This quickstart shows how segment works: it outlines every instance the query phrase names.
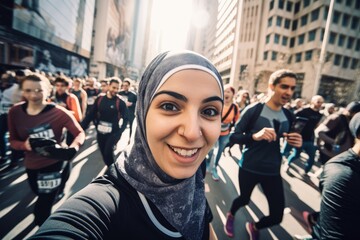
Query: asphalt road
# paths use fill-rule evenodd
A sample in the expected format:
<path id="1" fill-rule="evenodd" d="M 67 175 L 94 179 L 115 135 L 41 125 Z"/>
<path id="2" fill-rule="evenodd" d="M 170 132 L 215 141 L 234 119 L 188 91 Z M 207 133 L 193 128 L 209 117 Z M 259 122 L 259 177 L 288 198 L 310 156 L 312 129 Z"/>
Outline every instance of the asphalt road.
<path id="1" fill-rule="evenodd" d="M 0 171 L 0 239 L 23 239 L 32 235 L 38 229 L 32 223 L 34 218 L 32 212 L 36 196 L 31 191 L 27 182 L 27 176 L 21 162 L 18 168 L 7 171 Z M 286 201 L 286 206 L 282 223 L 269 229 L 261 230 L 261 239 L 291 239 L 296 235 L 307 235 L 300 212 L 319 210 L 320 196 L 317 188 L 318 180 L 317 176 L 303 177 L 303 165 L 306 155 L 302 155 L 302 159 L 295 162 L 287 173 L 282 170 Z M 238 170 L 237 160 L 240 154 L 235 145 L 232 150 L 233 156 L 224 156 L 220 161 L 219 173 L 221 181 L 215 182 L 208 173 L 206 177 L 206 195 L 214 216 L 212 223 L 219 240 L 228 239 L 223 230 L 227 212 L 230 208 L 232 201 L 239 193 L 239 188 L 237 180 Z M 74 160 L 72 172 L 65 189 L 65 197 L 53 206 L 53 211 L 57 208 L 70 196 L 84 187 L 95 177 L 102 174 L 106 169 L 97 147 L 94 128 L 90 128 L 87 134 L 87 140 Z M 256 221 L 262 216 L 268 214 L 268 204 L 259 186 L 253 192 L 249 205 L 239 210 L 235 217 L 235 239 L 249 239 L 245 227 L 246 221 Z M 128 128 L 118 144 L 118 151 L 124 149 L 128 141 Z M 317 171 L 318 166 L 314 166 L 313 172 Z"/>

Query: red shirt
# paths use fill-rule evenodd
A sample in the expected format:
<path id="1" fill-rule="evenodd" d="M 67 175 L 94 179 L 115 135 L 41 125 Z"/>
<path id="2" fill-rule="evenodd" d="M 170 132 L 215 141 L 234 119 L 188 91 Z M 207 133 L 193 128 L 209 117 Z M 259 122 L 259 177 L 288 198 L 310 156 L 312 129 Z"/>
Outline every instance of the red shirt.
<path id="1" fill-rule="evenodd" d="M 30 115 L 26 113 L 27 104 L 26 102 L 22 102 L 15 105 L 10 109 L 8 117 L 8 122 L 10 137 L 10 143 L 11 147 L 17 150 L 24 150 L 25 152 L 24 163 L 26 168 L 31 169 L 40 169 L 60 161 L 41 156 L 32 151 L 27 151 L 25 148 L 25 141 L 30 137 L 41 137 L 55 139 L 59 144 L 62 139 L 63 128 L 65 128 L 75 137 L 83 131 L 81 127 L 72 114 L 62 107 L 51 104 L 47 105 L 43 110 L 43 111 L 36 115 Z"/>

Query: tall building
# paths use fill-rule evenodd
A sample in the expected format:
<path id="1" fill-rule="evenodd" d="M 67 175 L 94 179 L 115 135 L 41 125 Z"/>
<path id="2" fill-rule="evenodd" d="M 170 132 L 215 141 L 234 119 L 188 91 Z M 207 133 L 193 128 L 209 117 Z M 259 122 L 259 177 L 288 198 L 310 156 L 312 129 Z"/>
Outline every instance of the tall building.
<path id="1" fill-rule="evenodd" d="M 231 76 L 237 67 L 237 61 L 239 49 L 238 45 L 239 43 L 239 29 L 241 17 L 240 5 L 243 1 L 234 1 L 218 0 L 218 14 L 217 18 L 215 38 L 213 54 L 211 59 L 218 70 L 222 76 L 224 83 L 233 82 L 234 77 Z"/>
<path id="2" fill-rule="evenodd" d="M 92 49 L 90 75 L 99 79 L 115 76 L 122 78 L 129 77 L 135 81 L 139 80 L 145 61 L 146 50 L 145 47 L 148 40 L 149 18 L 152 1 L 138 0 L 98 0 L 96 2 L 94 26 L 92 44 Z"/>
<path id="3" fill-rule="evenodd" d="M 95 0 L 81 0 L 77 1 L 67 0 L 54 2 L 52 1 L 36 1 L 6 0 L 0 2 L 0 65 L 7 69 L 26 68 L 34 68 L 41 71 L 54 73 L 61 72 L 70 76 L 83 76 L 88 74 L 88 70 L 91 42 L 91 35 L 93 24 L 93 17 L 95 4 Z"/>
<path id="4" fill-rule="evenodd" d="M 247 89 L 253 93 L 266 92 L 268 79 L 271 73 L 280 68 L 289 68 L 296 72 L 300 78 L 294 97 L 302 97 L 309 100 L 315 93 L 323 95 L 326 101 L 343 104 L 355 99 L 360 99 L 360 72 L 360 0 L 334 0 L 333 12 L 329 12 L 331 0 L 273 0 L 269 1 L 255 0 L 243 0 L 233 1 L 219 0 L 216 32 L 215 51 L 211 58 L 221 73 L 225 83 L 229 82 L 237 87 Z M 327 16 L 330 15 L 329 33 L 325 34 Z M 324 48 L 324 62 L 320 62 L 320 52 Z M 319 84 L 316 83 L 317 73 L 319 69 Z"/>

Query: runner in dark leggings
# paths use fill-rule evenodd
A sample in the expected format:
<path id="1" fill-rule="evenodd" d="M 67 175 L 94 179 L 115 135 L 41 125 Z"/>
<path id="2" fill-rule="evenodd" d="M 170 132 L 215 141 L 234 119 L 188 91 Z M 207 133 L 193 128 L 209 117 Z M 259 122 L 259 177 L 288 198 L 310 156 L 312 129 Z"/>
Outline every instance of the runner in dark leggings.
<path id="1" fill-rule="evenodd" d="M 97 137 L 98 145 L 104 161 L 107 166 L 109 166 L 115 161 L 114 150 L 117 143 L 121 137 L 122 133 L 126 127 L 128 120 L 128 111 L 124 101 L 119 98 L 121 97 L 117 95 L 120 85 L 120 81 L 114 78 L 110 80 L 109 89 L 106 94 L 103 93 L 98 96 L 93 107 L 90 112 L 85 118 L 81 124 L 83 129 L 87 129 L 91 121 L 95 122 L 97 133 Z M 119 127 L 119 122 L 122 118 L 122 123 Z"/>
<path id="2" fill-rule="evenodd" d="M 233 202 L 230 210 L 227 214 L 227 219 L 224 229 L 226 234 L 230 237 L 234 237 L 234 217 L 236 212 L 239 208 L 248 204 L 252 191 L 257 184 L 260 184 L 267 199 L 269 207 L 269 215 L 263 217 L 257 222 L 246 222 L 246 228 L 251 240 L 259 239 L 259 230 L 268 227 L 278 224 L 282 221 L 284 205 L 284 194 L 280 169 L 282 157 L 280 151 L 280 138 L 284 137 L 291 146 L 298 147 L 302 147 L 302 138 L 300 134 L 289 130 L 293 119 L 292 113 L 282 107 L 291 99 L 294 92 L 297 78 L 296 74 L 289 70 L 283 69 L 275 72 L 270 76 L 269 83 L 269 96 L 271 96 L 266 103 L 258 103 L 250 105 L 243 110 L 240 120 L 236 126 L 234 133 L 230 135 L 230 147 L 235 144 L 245 144 L 239 164 L 240 165 L 239 174 L 240 196 L 236 198 Z"/>
<path id="3" fill-rule="evenodd" d="M 43 138 L 56 140 L 57 144 L 61 142 L 64 127 L 75 137 L 73 142 L 68 147 L 77 150 L 85 139 L 85 134 L 80 126 L 73 116 L 61 107 L 46 102 L 46 98 L 50 91 L 50 85 L 48 80 L 43 76 L 36 74 L 26 76 L 21 85 L 24 97 L 26 101 L 15 105 L 10 109 L 8 119 L 11 146 L 15 149 L 25 151 L 24 163 L 28 176 L 28 180 L 31 188 L 38 197 L 35 204 L 34 213 L 35 217 L 34 221 L 35 225 L 41 225 L 51 213 L 51 208 L 60 187 L 64 185 L 69 177 L 70 171 L 70 164 L 66 162 L 52 158 L 42 156 L 34 151 L 38 151 L 30 146 L 30 139 L 37 138 Z"/>

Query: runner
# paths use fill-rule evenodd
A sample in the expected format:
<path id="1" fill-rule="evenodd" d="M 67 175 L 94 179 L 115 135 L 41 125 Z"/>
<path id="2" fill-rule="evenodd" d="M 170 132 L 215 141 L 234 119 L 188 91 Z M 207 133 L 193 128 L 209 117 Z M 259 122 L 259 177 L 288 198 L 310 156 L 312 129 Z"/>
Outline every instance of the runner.
<path id="1" fill-rule="evenodd" d="M 58 160 L 53 157 L 46 157 L 31 147 L 30 141 L 35 138 L 54 139 L 59 145 L 62 138 L 63 128 L 65 128 L 72 133 L 75 137 L 73 141 L 65 151 L 76 152 L 85 139 L 85 135 L 82 129 L 75 119 L 68 111 L 51 103 L 46 103 L 46 98 L 50 92 L 50 85 L 48 80 L 43 76 L 37 74 L 33 74 L 26 77 L 21 84 L 23 95 L 26 101 L 17 104 L 10 109 L 8 120 L 10 136 L 10 145 L 15 149 L 25 151 L 24 163 L 28 177 L 28 181 L 32 190 L 38 197 L 34 209 L 35 218 L 34 223 L 39 226 L 43 223 L 50 214 L 52 206 L 60 186 L 65 185 L 70 173 L 70 165 L 63 161 Z"/>
<path id="2" fill-rule="evenodd" d="M 115 161 L 114 150 L 118 141 L 120 140 L 122 134 L 126 127 L 128 120 L 128 111 L 124 101 L 117 94 L 119 90 L 120 85 L 120 81 L 114 78 L 110 80 L 109 89 L 106 94 L 100 94 L 97 98 L 93 107 L 89 113 L 85 118 L 81 124 L 84 130 L 87 129 L 91 121 L 95 122 L 96 127 L 97 131 L 97 137 L 98 145 L 104 161 L 107 166 L 110 166 Z M 123 123 L 119 123 L 121 119 Z"/>

